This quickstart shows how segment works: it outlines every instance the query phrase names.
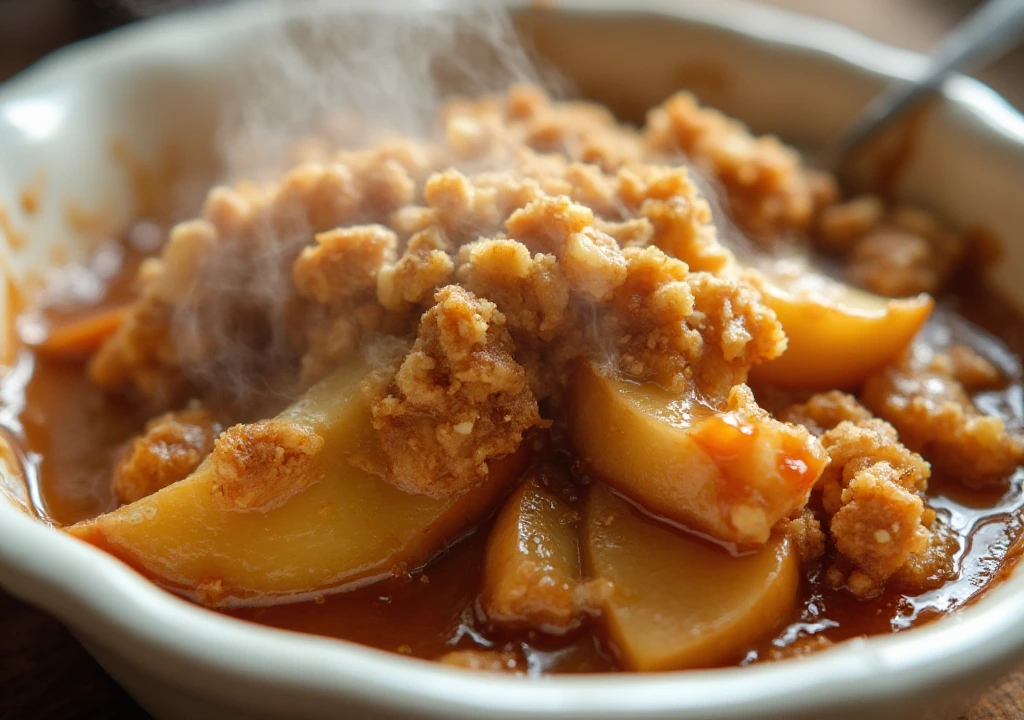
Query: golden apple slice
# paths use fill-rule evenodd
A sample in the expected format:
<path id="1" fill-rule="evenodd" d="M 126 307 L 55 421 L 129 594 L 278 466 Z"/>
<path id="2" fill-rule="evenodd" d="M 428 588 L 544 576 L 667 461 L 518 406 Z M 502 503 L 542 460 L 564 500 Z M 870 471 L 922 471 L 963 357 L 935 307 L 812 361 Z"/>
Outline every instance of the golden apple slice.
<path id="1" fill-rule="evenodd" d="M 745 651 L 785 622 L 796 606 L 800 583 L 799 560 L 788 539 L 778 534 L 756 551 L 734 557 L 723 549 L 650 519 L 599 483 L 591 487 L 584 526 L 584 547 L 587 573 L 610 580 L 613 587 L 606 600 L 601 618 L 625 668 L 641 671 L 660 671 L 713 666 L 739 660 Z"/>
<path id="2" fill-rule="evenodd" d="M 580 574 L 578 538 L 577 532 L 578 514 L 555 494 L 545 489 L 538 477 L 534 474 L 506 502 L 499 514 L 489 537 L 484 567 L 481 607 L 490 621 L 506 627 L 536 629 L 555 634 L 563 633 L 580 625 L 576 595 Z"/>
<path id="3" fill-rule="evenodd" d="M 136 502 L 99 517 L 67 528 L 67 532 L 102 548 L 161 583 L 214 605 L 254 603 L 318 593 L 378 579 L 425 563 L 455 537 L 489 514 L 523 466 L 523 451 L 493 462 L 485 483 L 450 499 L 435 499 L 398 490 L 382 478 L 360 470 L 351 463 L 351 455 L 376 447 L 368 408 L 358 389 L 367 368 L 359 363 L 340 368 L 311 389 L 278 418 L 305 425 L 323 438 L 325 477 L 268 511 L 228 509 L 216 494 L 210 458 L 189 477 Z"/>
<path id="4" fill-rule="evenodd" d="M 891 299 L 863 291 L 815 273 L 802 273 L 779 280 L 761 279 L 758 283 L 767 304 L 774 310 L 788 337 L 788 347 L 782 356 L 751 369 L 750 379 L 789 389 L 814 390 L 858 388 L 868 376 L 896 359 L 908 346 L 928 318 L 935 302 L 926 294 L 904 299 Z"/>
<path id="5" fill-rule="evenodd" d="M 652 383 L 640 384 L 616 377 L 591 362 L 581 361 L 572 369 L 565 414 L 569 436 L 580 457 L 600 478 L 653 513 L 731 543 L 762 543 L 768 540 L 773 524 L 805 505 L 811 488 L 828 461 L 822 446 L 802 428 L 776 421 L 755 405 L 748 389 L 739 386 L 732 395 L 744 404 L 717 414 L 691 396 L 679 396 Z"/>

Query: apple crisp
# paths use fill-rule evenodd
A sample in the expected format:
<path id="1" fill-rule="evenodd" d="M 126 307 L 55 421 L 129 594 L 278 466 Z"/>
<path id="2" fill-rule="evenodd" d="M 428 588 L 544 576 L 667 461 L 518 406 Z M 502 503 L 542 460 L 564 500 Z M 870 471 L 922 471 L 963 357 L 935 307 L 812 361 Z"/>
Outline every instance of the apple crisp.
<path id="1" fill-rule="evenodd" d="M 1020 535 L 1020 374 L 1001 345 L 966 322 L 945 345 L 920 329 L 946 326 L 932 296 L 954 293 L 968 238 L 928 211 L 870 193 L 842 199 L 834 177 L 806 166 L 798 152 L 681 92 L 650 111 L 641 128 L 623 124 L 599 104 L 556 100 L 525 84 L 492 96 L 448 100 L 425 137 L 385 135 L 354 149 L 307 137 L 300 144 L 301 161 L 274 181 L 234 180 L 210 189 L 197 216 L 170 227 L 160 251 L 140 262 L 130 301 L 74 325 L 74 352 L 40 344 L 25 416 L 26 446 L 43 457 L 43 478 L 95 475 L 94 504 L 58 519 L 70 535 L 99 545 L 163 585 L 199 603 L 263 623 L 342 637 L 457 667 L 529 675 L 547 671 L 666 670 L 786 658 L 856 637 L 902 629 L 963 604 L 993 581 Z M 88 412 L 100 417 L 77 444 L 56 436 Z M 77 384 L 68 401 L 41 387 L 56 376 Z M 971 543 L 998 525 L 996 561 Z M 55 418 L 39 430 L 31 413 Z M 81 367 L 81 347 L 97 348 Z M 738 229 L 749 244 L 730 244 Z"/>

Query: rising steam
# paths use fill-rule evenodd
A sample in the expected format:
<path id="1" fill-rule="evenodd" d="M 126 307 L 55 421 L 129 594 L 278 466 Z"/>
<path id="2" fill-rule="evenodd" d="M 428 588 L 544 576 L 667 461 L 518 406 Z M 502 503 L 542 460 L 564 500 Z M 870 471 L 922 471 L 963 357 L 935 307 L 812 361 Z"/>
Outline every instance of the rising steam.
<path id="1" fill-rule="evenodd" d="M 253 2 L 244 36 L 244 62 L 231 68 L 231 86 L 239 91 L 227 100 L 217 142 L 226 181 L 275 179 L 291 165 L 295 139 L 306 136 L 326 137 L 334 147 L 359 147 L 386 133 L 426 139 L 432 135 L 439 106 L 452 95 L 472 96 L 505 90 L 513 82 L 539 83 L 541 78 L 501 5 L 494 2 L 440 2 L 436 0 L 266 2 Z M 202 265 L 192 295 L 180 305 L 174 320 L 174 344 L 186 359 L 194 348 L 203 360 L 186 365 L 191 381 L 243 403 L 278 388 L 273 370 L 289 366 L 295 359 L 289 333 L 294 291 L 290 270 L 291 261 L 310 235 L 300 229 L 291 237 L 281 237 L 267 228 L 252 244 L 225 243 Z M 148 13 L 168 6 L 166 2 L 134 2 L 133 9 Z"/>

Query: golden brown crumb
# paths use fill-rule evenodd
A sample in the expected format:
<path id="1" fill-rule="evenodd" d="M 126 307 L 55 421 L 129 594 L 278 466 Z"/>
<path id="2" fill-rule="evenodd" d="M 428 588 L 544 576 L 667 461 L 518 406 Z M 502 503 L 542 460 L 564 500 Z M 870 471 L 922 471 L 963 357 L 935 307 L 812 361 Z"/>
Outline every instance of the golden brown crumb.
<path id="1" fill-rule="evenodd" d="M 862 398 L 866 405 L 879 415 L 895 425 L 904 443 L 924 455 L 947 475 L 971 486 L 985 485 L 1004 481 L 1024 460 L 1024 446 L 1019 438 L 1007 430 L 1002 420 L 979 412 L 960 383 L 949 375 L 929 369 L 917 370 L 906 364 L 888 368 L 870 377 L 863 388 Z"/>
<path id="2" fill-rule="evenodd" d="M 993 388 L 999 385 L 1003 380 L 1003 375 L 995 365 L 966 345 L 954 345 L 949 351 L 948 355 L 951 367 L 950 372 L 957 381 L 969 392 Z"/>
<path id="3" fill-rule="evenodd" d="M 190 369 L 211 362 L 222 349 L 224 327 L 232 328 L 235 341 L 246 336 L 238 328 L 265 326 L 268 310 L 289 304 L 291 287 L 270 285 L 288 269 L 305 242 L 314 236 L 360 217 L 366 208 L 395 205 L 372 195 L 380 190 L 371 160 L 383 152 L 380 148 L 366 151 L 360 162 L 302 165 L 289 172 L 280 182 L 264 185 L 241 183 L 232 188 L 218 187 L 210 191 L 200 219 L 179 224 L 172 230 L 162 256 L 145 262 L 139 271 L 140 296 L 116 334 L 102 347 L 89 368 L 92 381 L 107 390 L 131 392 L 159 407 L 171 404 L 190 388 Z M 345 292 L 322 283 L 310 293 Z M 182 315 L 194 319 L 181 333 L 175 323 Z M 260 332 L 250 333 L 257 344 L 266 340 Z"/>
<path id="4" fill-rule="evenodd" d="M 894 428 L 880 419 L 870 419 L 856 422 L 844 421 L 822 434 L 822 443 L 832 459 L 819 481 L 823 506 L 830 519 L 829 531 L 836 547 L 855 567 L 859 574 L 851 574 L 844 582 L 857 595 L 869 594 L 916 554 L 923 552 L 928 547 L 929 533 L 923 522 L 925 507 L 921 494 L 927 487 L 930 469 L 925 461 L 900 443 Z"/>
<path id="5" fill-rule="evenodd" d="M 377 299 L 384 308 L 398 313 L 414 306 L 423 304 L 432 299 L 435 290 L 448 282 L 454 270 L 454 264 L 450 254 L 451 244 L 441 229 L 431 226 L 419 231 L 411 237 L 401 258 L 395 263 L 391 263 L 381 268 L 377 275 Z"/>
<path id="6" fill-rule="evenodd" d="M 307 300 L 306 304 L 295 304 L 296 321 L 291 329 L 305 351 L 301 361 L 301 380 L 306 386 L 321 378 L 335 366 L 355 353 L 361 339 L 380 329 L 385 320 L 384 309 L 377 302 L 379 278 L 384 266 L 394 260 L 396 237 L 392 231 L 379 225 L 368 225 L 337 229 L 316 235 L 317 244 L 304 249 L 292 266 L 292 277 L 299 295 Z"/>
<path id="7" fill-rule="evenodd" d="M 850 250 L 857 241 L 880 223 L 885 211 L 885 206 L 880 197 L 869 195 L 864 195 L 828 207 L 823 210 L 818 224 L 819 244 L 828 251 L 839 254 L 844 254 Z"/>
<path id="8" fill-rule="evenodd" d="M 621 247 L 644 247 L 652 243 L 654 235 L 654 227 L 647 218 L 637 218 L 621 221 L 610 221 L 596 216 L 594 226 L 602 232 L 614 238 Z"/>
<path id="9" fill-rule="evenodd" d="M 816 394 L 803 403 L 789 406 L 778 415 L 780 420 L 805 426 L 811 433 L 819 437 L 826 431 L 832 429 L 841 422 L 846 421 L 857 423 L 871 419 L 872 415 L 855 397 L 840 391 L 829 391 Z"/>
<path id="10" fill-rule="evenodd" d="M 923 497 L 931 471 L 927 462 L 904 447 L 892 426 L 873 417 L 852 395 L 837 391 L 814 394 L 805 403 L 789 407 L 780 414 L 780 419 L 802 424 L 819 437 L 831 460 L 818 481 L 830 539 L 841 554 L 825 576 L 834 587 L 844 587 L 860 598 L 878 593 L 889 578 L 898 577 L 906 587 L 921 590 L 927 587 L 928 574 L 921 570 L 926 565 L 937 568 L 941 560 L 950 556 L 934 552 L 934 542 L 928 529 L 936 514 L 926 505 Z"/>
<path id="11" fill-rule="evenodd" d="M 505 326 L 505 318 L 491 301 L 479 299 L 460 286 L 446 286 L 435 295 L 436 304 L 423 316 L 415 344 L 400 366 L 385 395 L 372 398 L 373 425 L 378 434 L 390 482 L 409 492 L 444 498 L 481 482 L 488 473 L 487 461 L 516 451 L 525 430 L 541 423 L 536 401 L 529 388 L 526 373 L 512 356 L 513 343 Z M 371 386 L 372 394 L 377 395 L 377 386 Z"/>
<path id="12" fill-rule="evenodd" d="M 746 373 L 753 364 L 778 356 L 785 348 L 785 336 L 773 312 L 762 303 L 758 294 L 739 278 L 717 276 L 704 272 L 690 273 L 685 263 L 668 256 L 656 247 L 623 249 L 627 267 L 626 280 L 617 288 L 607 309 L 599 315 L 598 333 L 616 353 L 620 369 L 627 375 L 642 380 L 654 380 L 670 388 L 700 387 L 708 396 L 723 401 L 732 387 L 746 379 Z"/>
<path id="13" fill-rule="evenodd" d="M 518 655 L 512 652 L 489 650 L 460 650 L 447 653 L 439 657 L 437 661 L 448 666 L 477 671 L 513 673 L 519 675 L 524 673 L 523 664 Z"/>
<path id="14" fill-rule="evenodd" d="M 804 508 L 798 517 L 784 519 L 777 524 L 775 529 L 788 535 L 790 539 L 794 544 L 804 566 L 808 566 L 821 558 L 825 552 L 828 539 L 818 520 L 810 509 Z"/>
<path id="15" fill-rule="evenodd" d="M 716 275 L 706 272 L 692 273 L 688 281 L 694 295 L 697 315 L 690 320 L 691 325 L 698 328 L 707 341 L 714 343 L 726 362 L 745 370 L 755 364 L 776 358 L 784 352 L 787 342 L 784 332 L 773 311 L 761 301 L 761 296 L 748 284 L 739 278 Z"/>
<path id="16" fill-rule="evenodd" d="M 826 575 L 834 587 L 845 587 L 857 597 L 875 595 L 890 578 L 908 589 L 921 591 L 951 567 L 951 550 L 928 529 L 934 522 L 935 514 L 924 502 L 923 495 L 931 470 L 925 460 L 902 445 L 893 427 L 876 418 L 852 396 L 836 391 L 814 395 L 804 403 L 791 406 L 780 414 L 780 419 L 801 424 L 820 437 L 832 460 L 819 481 L 830 538 L 841 555 Z"/>
<path id="17" fill-rule="evenodd" d="M 134 502 L 186 477 L 193 472 L 213 449 L 215 439 L 220 432 L 220 427 L 210 413 L 202 409 L 189 409 L 159 416 L 147 422 L 144 434 L 134 439 L 119 460 L 114 472 L 113 491 L 118 501 L 123 504 Z"/>
<path id="18" fill-rule="evenodd" d="M 920 236 L 895 229 L 881 228 L 866 235 L 856 243 L 848 259 L 846 275 L 851 282 L 885 296 L 898 297 L 916 294 L 920 292 L 934 292 L 940 284 L 940 279 L 935 268 L 931 266 L 931 249 L 927 241 Z"/>
<path id="19" fill-rule="evenodd" d="M 523 243 L 532 252 L 549 253 L 559 258 L 563 253 L 567 242 L 572 235 L 586 231 L 594 223 L 594 214 L 591 209 L 564 196 L 539 198 L 513 213 L 504 224 L 510 237 Z"/>
<path id="20" fill-rule="evenodd" d="M 676 94 L 648 115 L 645 138 L 651 148 L 663 152 L 682 151 L 695 165 L 715 178 L 725 190 L 733 218 L 747 231 L 768 241 L 787 234 L 802 233 L 810 228 L 822 201 L 835 193 L 822 187 L 829 181 L 803 166 L 797 153 L 772 136 L 755 137 L 740 123 L 713 109 L 701 107 L 693 95 L 685 92 Z"/>
<path id="21" fill-rule="evenodd" d="M 843 421 L 822 436 L 822 442 L 831 457 L 830 465 L 822 475 L 821 483 L 825 491 L 823 498 L 826 511 L 832 514 L 842 505 L 841 492 L 859 471 L 873 464 L 884 462 L 894 470 L 895 474 L 881 473 L 907 490 L 925 490 L 930 476 L 930 466 L 917 453 L 913 452 L 901 443 L 896 431 L 888 422 L 875 418 L 855 423 Z"/>
<path id="22" fill-rule="evenodd" d="M 720 272 L 735 262 L 732 254 L 718 242 L 711 221 L 711 211 L 707 201 L 699 195 L 685 168 L 643 165 L 620 168 L 618 175 L 618 192 L 620 201 L 650 223 L 650 238 L 645 242 L 634 241 L 628 244 L 638 245 L 652 243 L 669 255 L 684 261 L 694 271 Z"/>
<path id="23" fill-rule="evenodd" d="M 316 245 L 305 248 L 293 265 L 293 277 L 295 285 L 300 295 L 325 305 L 351 298 L 376 289 L 378 272 L 383 264 L 393 260 L 397 241 L 394 232 L 382 226 L 370 225 L 340 228 L 315 235 Z"/>
<path id="24" fill-rule="evenodd" d="M 926 507 L 924 521 L 929 528 L 929 542 L 924 550 L 911 556 L 894 574 L 890 579 L 890 584 L 894 587 L 919 593 L 923 590 L 939 587 L 953 576 L 955 571 L 954 560 L 959 549 L 959 543 L 955 533 L 946 524 L 935 522 L 934 516 L 929 523 L 929 514 L 934 515 L 934 511 Z"/>
<path id="25" fill-rule="evenodd" d="M 887 211 L 880 198 L 868 195 L 830 206 L 823 211 L 818 226 L 817 241 L 824 249 L 846 257 L 846 275 L 850 281 L 882 295 L 896 297 L 939 291 L 947 281 L 966 246 L 965 238 L 943 229 L 932 214 L 904 204 Z"/>
<path id="26" fill-rule="evenodd" d="M 688 385 L 690 364 L 700 359 L 704 349 L 704 343 L 699 331 L 689 326 L 688 320 L 694 314 L 695 298 L 688 282 L 689 272 L 685 263 L 667 256 L 657 248 L 650 247 L 645 249 L 627 248 L 623 253 L 627 261 L 627 278 L 614 295 L 612 311 L 605 316 L 601 334 L 613 341 L 622 371 L 638 379 L 657 379 L 666 385 Z"/>
<path id="27" fill-rule="evenodd" d="M 841 493 L 841 506 L 832 518 L 830 528 L 837 550 L 852 560 L 868 577 L 880 581 L 888 578 L 913 555 L 922 552 L 927 548 L 929 535 L 921 521 L 924 507 L 921 497 L 901 484 L 901 469 L 897 469 L 883 460 L 872 464 L 856 472 Z"/>
<path id="28" fill-rule="evenodd" d="M 571 317 L 569 308 L 570 290 L 567 279 L 554 256 L 540 253 L 532 255 L 525 245 L 513 240 L 500 239 L 490 240 L 483 239 L 465 246 L 459 251 L 457 278 L 464 288 L 489 299 L 502 309 L 508 330 L 520 338 L 535 338 L 542 341 L 549 341 L 565 331 Z"/>
<path id="29" fill-rule="evenodd" d="M 256 511 L 265 512 L 280 506 L 293 496 L 317 482 L 323 477 L 324 469 L 321 454 L 324 440 L 312 429 L 284 420 L 267 420 L 248 424 L 236 425 L 224 431 L 217 440 L 209 461 L 209 469 L 213 479 L 212 492 L 217 502 L 226 509 L 238 511 Z"/>

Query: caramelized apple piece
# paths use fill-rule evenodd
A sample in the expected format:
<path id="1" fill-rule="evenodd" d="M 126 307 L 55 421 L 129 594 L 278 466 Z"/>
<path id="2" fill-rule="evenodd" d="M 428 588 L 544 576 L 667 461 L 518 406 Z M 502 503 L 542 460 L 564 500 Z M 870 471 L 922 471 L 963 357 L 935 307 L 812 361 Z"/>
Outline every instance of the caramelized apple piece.
<path id="1" fill-rule="evenodd" d="M 745 385 L 734 388 L 727 411 L 716 414 L 693 397 L 673 394 L 652 383 L 640 384 L 615 377 L 590 362 L 579 362 L 573 369 L 567 399 L 567 428 L 572 442 L 582 459 L 605 481 L 652 512 L 728 542 L 764 543 L 776 522 L 804 505 L 812 486 L 828 460 L 819 443 L 802 428 L 777 421 L 758 408 Z"/>
<path id="2" fill-rule="evenodd" d="M 508 627 L 537 629 L 556 634 L 565 632 L 580 625 L 576 596 L 580 574 L 577 530 L 578 514 L 562 500 L 543 486 L 535 474 L 515 492 L 503 506 L 489 537 L 483 577 L 482 609 L 490 621 Z"/>
<path id="3" fill-rule="evenodd" d="M 799 560 L 787 537 L 776 535 L 758 550 L 736 557 L 724 550 L 646 517 L 600 483 L 591 487 L 584 526 L 584 549 L 588 573 L 611 580 L 612 586 L 601 617 L 625 667 L 636 671 L 659 671 L 712 666 L 738 660 L 746 648 L 769 635 L 795 608 L 800 583 Z"/>
<path id="4" fill-rule="evenodd" d="M 934 304 L 932 298 L 926 294 L 904 299 L 891 299 L 869 293 L 813 273 L 804 273 L 791 280 L 773 281 L 763 279 L 759 284 L 768 305 L 774 310 L 788 337 L 788 347 L 782 356 L 751 369 L 751 379 L 785 388 L 802 390 L 857 389 L 870 374 L 892 362 L 909 344 L 926 321 Z"/>
<path id="5" fill-rule="evenodd" d="M 81 318 L 56 324 L 49 328 L 44 339 L 34 348 L 41 354 L 58 359 L 82 359 L 90 356 L 119 328 L 127 314 L 128 310 L 127 306 L 123 306 L 91 313 Z"/>
<path id="6" fill-rule="evenodd" d="M 367 369 L 357 362 L 334 371 L 277 418 L 314 431 L 323 439 L 322 461 L 327 473 L 320 480 L 268 511 L 232 509 L 216 493 L 211 457 L 190 476 L 130 505 L 67 529 L 69 533 L 98 546 L 159 581 L 213 605 L 238 604 L 326 591 L 373 580 L 423 564 L 454 538 L 488 514 L 523 467 L 522 452 L 494 461 L 484 483 L 454 497 L 442 500 L 404 493 L 381 478 L 357 469 L 351 461 L 352 454 L 370 452 L 376 445 L 367 408 L 358 387 Z"/>

